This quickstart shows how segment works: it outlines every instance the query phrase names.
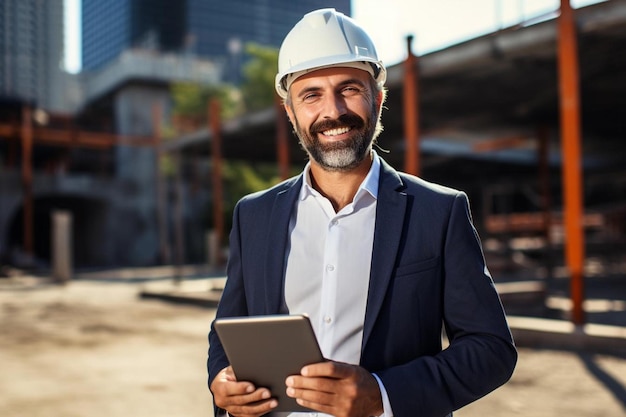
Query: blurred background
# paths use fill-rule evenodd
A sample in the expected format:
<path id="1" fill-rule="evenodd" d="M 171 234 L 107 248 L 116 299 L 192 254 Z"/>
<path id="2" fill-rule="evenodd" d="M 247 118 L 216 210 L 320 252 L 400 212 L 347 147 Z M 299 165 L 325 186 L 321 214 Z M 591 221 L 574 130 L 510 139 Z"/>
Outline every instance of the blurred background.
<path id="1" fill-rule="evenodd" d="M 305 12 L 325 5 L 318 1 L 153 1 L 3 0 L 2 5 L 0 88 L 0 196 L 0 258 L 5 265 L 44 269 L 53 267 L 54 213 L 69 215 L 71 267 L 80 269 L 177 264 L 223 264 L 231 210 L 240 197 L 300 171 L 306 160 L 281 113 L 276 111 L 273 87 L 277 50 L 285 34 Z M 605 273 L 623 272 L 624 224 L 626 193 L 623 159 L 625 84 L 623 0 L 574 4 L 576 52 L 573 96 L 580 110 L 572 123 L 579 152 L 567 160 L 561 138 L 565 132 L 558 103 L 569 100 L 559 82 L 559 44 L 559 1 L 497 0 L 471 2 L 450 1 L 433 4 L 398 1 L 383 5 L 365 0 L 331 2 L 333 7 L 355 17 L 375 36 L 380 54 L 389 68 L 389 98 L 383 116 L 385 130 L 379 142 L 386 159 L 398 168 L 466 191 L 471 196 L 474 218 L 494 267 L 523 272 L 524 276 L 549 277 L 563 264 L 564 166 L 575 165 L 581 196 L 577 197 L 587 252 L 584 267 Z M 407 75 L 413 78 L 414 87 L 407 93 Z"/>
<path id="2" fill-rule="evenodd" d="M 245 194 L 262 189 L 300 172 L 307 159 L 292 133 L 273 88 L 278 48 L 286 33 L 307 11 L 330 6 L 356 18 L 372 35 L 388 71 L 388 99 L 382 116 L 384 131 L 378 141 L 378 152 L 394 167 L 467 192 L 488 263 L 508 313 L 528 317 L 563 320 L 579 326 L 592 322 L 621 328 L 626 325 L 626 53 L 626 1 L 506 0 L 443 0 L 435 2 L 408 0 L 245 0 L 0 0 L 0 288 L 15 289 L 8 283 L 17 276 L 35 277 L 27 285 L 88 280 L 134 283 L 171 279 L 178 287 L 184 281 L 222 277 L 228 254 L 228 234 L 233 206 Z M 613 383 L 614 395 L 623 412 L 626 401 L 623 385 Z M 8 322 L 16 317 L 8 306 L 0 312 Z"/>

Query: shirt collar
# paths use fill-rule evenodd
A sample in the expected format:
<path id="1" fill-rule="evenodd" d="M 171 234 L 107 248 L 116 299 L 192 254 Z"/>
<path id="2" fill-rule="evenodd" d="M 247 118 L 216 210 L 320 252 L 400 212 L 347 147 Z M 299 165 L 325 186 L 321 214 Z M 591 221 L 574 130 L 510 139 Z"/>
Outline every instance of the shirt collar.
<path id="1" fill-rule="evenodd" d="M 370 194 L 375 199 L 377 199 L 381 161 L 375 150 L 372 150 L 373 160 L 369 171 L 356 193 L 354 199 L 356 202 L 366 192 Z M 303 181 L 299 196 L 300 201 L 309 196 L 320 196 L 321 194 L 312 187 L 310 176 L 310 162 L 308 162 L 303 171 Z"/>

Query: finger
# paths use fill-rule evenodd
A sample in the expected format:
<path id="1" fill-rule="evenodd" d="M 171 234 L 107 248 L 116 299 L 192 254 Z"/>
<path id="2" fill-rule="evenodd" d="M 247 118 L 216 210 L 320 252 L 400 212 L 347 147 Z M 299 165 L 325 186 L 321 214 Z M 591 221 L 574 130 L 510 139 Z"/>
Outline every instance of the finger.
<path id="1" fill-rule="evenodd" d="M 294 375 L 287 377 L 285 382 L 287 386 L 299 390 L 308 390 L 319 391 L 329 393 L 334 393 L 337 389 L 336 384 L 348 376 L 353 365 L 344 364 L 337 362 L 328 361 L 303 367 L 301 371 L 301 375 Z"/>
<path id="2" fill-rule="evenodd" d="M 333 393 L 339 380 L 333 378 L 323 377 L 306 377 L 294 375 L 287 378 L 285 382 L 288 389 L 290 388 L 294 390 L 303 391 L 305 390 L 310 391 L 316 391 L 329 393 Z"/>
<path id="3" fill-rule="evenodd" d="M 230 403 L 222 405 L 218 405 L 219 407 L 227 410 L 232 415 L 240 416 L 245 415 L 260 415 L 265 414 L 270 411 L 278 405 L 277 399 L 271 397 L 269 391 L 265 389 L 260 389 L 249 395 L 229 397 Z"/>
<path id="4" fill-rule="evenodd" d="M 266 412 L 274 408 L 277 404 L 276 400 L 270 396 L 271 394 L 268 389 L 262 388 L 253 391 L 253 392 L 241 395 L 221 396 L 214 396 L 215 405 L 230 412 L 230 413 L 235 415 L 244 414 L 253 414 L 260 410 Z"/>
<path id="5" fill-rule="evenodd" d="M 382 411 L 382 400 L 378 384 L 373 375 L 363 368 L 358 366 L 339 362 L 326 362 L 306 366 L 301 371 L 301 375 L 290 376 L 286 379 L 287 389 L 287 395 L 295 399 L 302 406 L 324 413 L 337 416 L 372 415 L 379 415 Z"/>
<path id="6" fill-rule="evenodd" d="M 230 382 L 223 385 L 222 390 L 223 395 L 230 396 L 242 396 L 248 394 L 253 394 L 257 391 L 255 386 L 248 382 Z"/>
<path id="7" fill-rule="evenodd" d="M 305 366 L 301 370 L 301 375 L 308 377 L 321 377 L 341 379 L 350 377 L 354 372 L 354 365 L 332 361 L 325 361 L 327 362 L 322 362 Z"/>
<path id="8" fill-rule="evenodd" d="M 229 380 L 227 376 L 223 376 L 215 379 L 211 385 L 210 389 L 215 395 L 222 396 L 229 396 L 249 394 L 253 393 L 255 389 L 254 385 L 249 382 L 244 381 L 240 382 Z"/>
<path id="9" fill-rule="evenodd" d="M 243 417 L 251 416 L 255 417 L 260 416 L 267 414 L 273 410 L 277 405 L 277 401 L 272 399 L 267 401 L 255 404 L 250 404 L 243 406 L 234 406 L 226 408 L 227 413 L 232 416 Z"/>
<path id="10" fill-rule="evenodd" d="M 326 391 L 316 389 L 308 388 L 301 387 L 297 388 L 291 386 L 286 388 L 286 392 L 288 396 L 293 398 L 300 399 L 321 404 L 328 404 L 332 402 L 334 396 L 338 394 L 330 390 Z"/>
<path id="11" fill-rule="evenodd" d="M 237 380 L 231 366 L 228 366 L 218 373 L 218 374 L 210 388 L 213 393 L 223 396 L 227 396 L 249 394 L 254 392 L 256 388 L 252 383 L 245 381 L 237 382 Z"/>

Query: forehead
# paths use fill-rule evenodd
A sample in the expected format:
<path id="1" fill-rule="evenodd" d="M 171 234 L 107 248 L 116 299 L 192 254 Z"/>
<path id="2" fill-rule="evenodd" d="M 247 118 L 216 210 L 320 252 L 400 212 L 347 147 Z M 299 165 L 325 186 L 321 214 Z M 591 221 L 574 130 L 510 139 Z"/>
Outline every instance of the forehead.
<path id="1" fill-rule="evenodd" d="M 320 88 L 325 85 L 329 85 L 331 86 L 343 83 L 348 80 L 352 80 L 357 81 L 365 85 L 368 83 L 371 76 L 368 72 L 360 69 L 347 67 L 331 67 L 315 70 L 307 73 L 299 77 L 292 83 L 291 88 L 292 90 L 296 91 L 302 88 L 318 84 Z"/>

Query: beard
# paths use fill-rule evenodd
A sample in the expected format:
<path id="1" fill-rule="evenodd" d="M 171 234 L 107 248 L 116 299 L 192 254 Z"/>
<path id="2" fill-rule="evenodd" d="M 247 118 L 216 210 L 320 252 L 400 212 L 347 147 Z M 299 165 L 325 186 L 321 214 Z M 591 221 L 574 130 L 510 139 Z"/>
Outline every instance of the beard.
<path id="1" fill-rule="evenodd" d="M 376 111 L 375 107 L 366 120 L 355 114 L 345 114 L 334 120 L 324 120 L 313 124 L 308 130 L 301 127 L 296 117 L 295 120 L 295 132 L 299 139 L 301 145 L 308 154 L 310 158 L 327 171 L 348 171 L 356 167 L 370 154 L 376 131 Z M 333 128 L 350 127 L 350 137 L 346 140 L 328 143 L 321 143 L 317 134 Z"/>

